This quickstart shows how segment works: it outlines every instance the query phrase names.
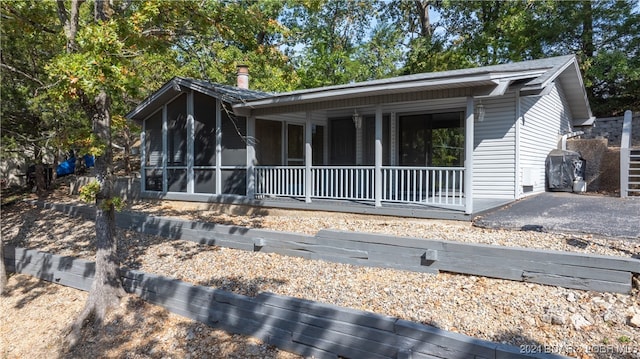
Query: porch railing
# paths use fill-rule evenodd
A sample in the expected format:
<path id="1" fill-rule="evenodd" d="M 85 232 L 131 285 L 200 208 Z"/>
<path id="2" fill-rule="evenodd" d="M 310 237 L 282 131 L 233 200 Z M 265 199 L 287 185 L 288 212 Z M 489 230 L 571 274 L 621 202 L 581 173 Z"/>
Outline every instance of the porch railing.
<path id="1" fill-rule="evenodd" d="M 464 207 L 465 203 L 464 194 L 464 168 L 458 167 L 394 167 L 384 166 L 382 170 L 382 202 L 415 203 L 456 207 Z M 311 171 L 311 198 L 336 199 L 375 201 L 375 166 L 312 166 Z M 262 196 L 305 197 L 305 166 L 255 166 L 255 195 Z"/>
<path id="2" fill-rule="evenodd" d="M 374 194 L 375 190 L 374 185 L 374 175 L 375 167 L 362 167 L 364 166 L 352 167 L 322 166 L 315 166 L 311 168 L 312 178 L 312 193 L 311 197 L 319 198 L 338 199 L 361 200 L 375 200 Z"/>
<path id="3" fill-rule="evenodd" d="M 420 203 L 459 206 L 464 206 L 463 184 L 464 173 L 464 169 L 459 167 L 382 167 L 382 174 L 383 187 L 382 197 L 382 201 L 410 203 Z"/>
<path id="4" fill-rule="evenodd" d="M 305 166 L 257 166 L 255 169 L 255 181 L 256 185 L 255 192 L 256 195 L 299 197 L 305 196 Z"/>

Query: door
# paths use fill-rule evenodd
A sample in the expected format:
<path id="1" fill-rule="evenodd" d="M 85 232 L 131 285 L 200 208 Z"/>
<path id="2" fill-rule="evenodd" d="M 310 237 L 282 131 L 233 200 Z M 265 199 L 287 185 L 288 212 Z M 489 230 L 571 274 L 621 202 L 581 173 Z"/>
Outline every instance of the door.
<path id="1" fill-rule="evenodd" d="M 330 165 L 356 165 L 356 131 L 351 117 L 346 118 L 332 119 L 330 121 Z"/>

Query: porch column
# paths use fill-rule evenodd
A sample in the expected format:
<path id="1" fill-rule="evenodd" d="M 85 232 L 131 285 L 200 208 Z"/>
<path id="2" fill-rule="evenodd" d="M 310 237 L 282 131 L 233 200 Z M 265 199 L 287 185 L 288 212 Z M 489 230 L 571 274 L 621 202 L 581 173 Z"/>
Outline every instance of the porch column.
<path id="1" fill-rule="evenodd" d="M 141 189 L 142 192 L 146 191 L 146 168 L 145 170 L 146 162 L 146 119 L 142 123 L 142 129 L 140 135 L 140 154 L 141 164 L 140 168 L 141 174 L 140 173 Z"/>
<path id="2" fill-rule="evenodd" d="M 304 178 L 305 188 L 305 203 L 311 203 L 311 196 L 313 188 L 312 169 L 311 170 L 313 157 L 312 154 L 312 125 L 311 121 L 312 117 L 311 111 L 306 113 L 305 132 L 305 174 Z"/>
<path id="3" fill-rule="evenodd" d="M 195 186 L 194 183 L 194 150 L 195 134 L 194 107 L 194 95 L 193 91 L 190 91 L 187 96 L 187 116 L 186 120 L 187 132 L 187 193 L 194 193 Z"/>
<path id="4" fill-rule="evenodd" d="M 218 99 L 216 99 L 216 109 L 215 113 L 216 127 L 216 133 L 215 164 L 215 194 L 220 195 L 222 191 L 222 175 L 221 170 L 222 160 L 221 156 L 222 152 L 222 128 L 221 105 L 221 101 Z"/>
<path id="5" fill-rule="evenodd" d="M 375 124 L 375 172 L 374 176 L 375 188 L 375 207 L 381 207 L 382 195 L 383 191 L 382 184 L 382 171 L 383 143 L 382 145 L 383 119 L 382 109 L 381 105 L 376 105 Z"/>
<path id="6" fill-rule="evenodd" d="M 464 173 L 464 184 L 465 206 L 465 213 L 470 215 L 473 211 L 473 158 L 474 136 L 474 97 L 467 97 L 466 106 L 465 133 L 465 144 Z"/>
<path id="7" fill-rule="evenodd" d="M 246 138 L 246 194 L 249 199 L 255 199 L 255 172 L 254 167 L 256 162 L 255 149 L 255 117 L 250 115 L 247 119 Z"/>
<path id="8" fill-rule="evenodd" d="M 168 172 L 167 168 L 168 162 L 168 127 L 167 110 L 167 106 L 165 103 L 162 110 L 162 171 L 163 175 L 162 190 L 165 194 L 168 190 Z"/>

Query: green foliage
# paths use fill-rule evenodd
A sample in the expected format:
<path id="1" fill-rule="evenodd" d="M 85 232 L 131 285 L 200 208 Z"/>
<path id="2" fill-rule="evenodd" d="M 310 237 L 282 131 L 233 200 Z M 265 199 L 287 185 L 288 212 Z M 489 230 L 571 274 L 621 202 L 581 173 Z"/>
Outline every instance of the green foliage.
<path id="1" fill-rule="evenodd" d="M 617 340 L 619 341 L 617 342 L 624 343 L 629 343 L 631 342 L 631 338 L 627 336 L 623 335 L 624 336 L 620 336 Z"/>
<path id="2" fill-rule="evenodd" d="M 95 203 L 97 195 L 101 188 L 99 181 L 93 181 L 81 187 L 79 191 L 79 198 L 83 201 L 87 203 Z"/>
<path id="3" fill-rule="evenodd" d="M 93 181 L 81 187 L 79 191 L 79 198 L 83 201 L 87 203 L 95 203 L 99 193 L 101 190 L 101 184 L 97 181 Z M 125 208 L 126 203 L 121 197 L 115 196 L 105 200 L 100 203 L 101 209 L 105 210 L 109 210 L 112 206 L 116 211 L 120 211 Z"/>

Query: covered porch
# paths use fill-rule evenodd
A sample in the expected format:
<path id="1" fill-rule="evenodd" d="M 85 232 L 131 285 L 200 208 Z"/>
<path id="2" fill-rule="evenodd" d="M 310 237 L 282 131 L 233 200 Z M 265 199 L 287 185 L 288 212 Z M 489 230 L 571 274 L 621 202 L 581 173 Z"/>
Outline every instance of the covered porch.
<path id="1" fill-rule="evenodd" d="M 341 203 L 336 206 L 356 204 L 363 208 L 393 208 L 396 214 L 398 208 L 409 206 L 414 210 L 427 207 L 456 212 L 468 215 L 475 212 L 472 191 L 473 126 L 478 109 L 472 96 L 436 101 L 426 101 L 411 104 L 347 107 L 339 109 L 247 116 L 247 196 L 260 201 L 295 204 L 295 203 L 318 204 Z"/>

